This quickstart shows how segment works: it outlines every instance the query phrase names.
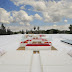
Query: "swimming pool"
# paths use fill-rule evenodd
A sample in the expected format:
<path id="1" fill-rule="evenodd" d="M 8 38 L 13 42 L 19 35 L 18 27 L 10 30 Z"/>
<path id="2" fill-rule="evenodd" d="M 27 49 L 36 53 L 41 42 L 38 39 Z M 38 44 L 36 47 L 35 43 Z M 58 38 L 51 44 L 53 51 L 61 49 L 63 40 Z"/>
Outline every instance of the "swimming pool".
<path id="1" fill-rule="evenodd" d="M 72 40 L 65 39 L 67 40 L 61 40 L 62 42 L 67 43 L 72 45 Z"/>

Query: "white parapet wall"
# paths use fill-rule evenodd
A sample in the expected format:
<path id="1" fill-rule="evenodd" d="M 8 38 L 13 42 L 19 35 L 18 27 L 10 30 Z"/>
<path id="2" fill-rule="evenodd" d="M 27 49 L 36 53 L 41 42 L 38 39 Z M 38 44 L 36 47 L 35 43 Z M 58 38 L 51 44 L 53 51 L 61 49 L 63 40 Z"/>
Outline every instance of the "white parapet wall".
<path id="1" fill-rule="evenodd" d="M 26 45 L 25 50 L 32 50 L 36 51 L 43 50 L 51 50 L 51 46 L 27 46 Z"/>

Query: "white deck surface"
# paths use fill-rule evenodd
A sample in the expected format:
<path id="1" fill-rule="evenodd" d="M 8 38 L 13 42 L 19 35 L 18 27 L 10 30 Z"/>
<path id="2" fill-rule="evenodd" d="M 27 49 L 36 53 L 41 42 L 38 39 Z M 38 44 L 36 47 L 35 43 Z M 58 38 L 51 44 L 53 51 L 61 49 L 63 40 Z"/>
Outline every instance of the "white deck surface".
<path id="1" fill-rule="evenodd" d="M 25 66 L 26 65 L 30 66 L 31 64 L 33 51 L 12 51 L 8 52 L 4 55 L 1 57 L 0 58 L 0 64 L 21 64 Z"/>
<path id="2" fill-rule="evenodd" d="M 20 34 L 16 35 L 5 35 L 7 36 L 3 35 L 5 36 L 0 36 L 0 48 L 1 48 L 7 51 L 16 51 L 17 47 L 18 48 L 21 41 L 21 39 L 22 35 Z"/>
<path id="3" fill-rule="evenodd" d="M 30 72 L 31 70 L 32 57 L 33 51 L 12 51 L 8 52 L 4 55 L 1 57 L 0 58 L 0 72 Z"/>
<path id="4" fill-rule="evenodd" d="M 30 72 L 31 70 L 31 66 L 18 65 L 9 65 L 11 64 L 7 65 L 9 64 L 2 65 L 4 64 L 0 65 L 0 72 Z"/>
<path id="5" fill-rule="evenodd" d="M 60 53 L 57 51 L 40 51 L 41 64 L 43 66 L 65 66 L 72 65 L 72 59 L 68 54 L 64 54 Z"/>
<path id="6" fill-rule="evenodd" d="M 2 36 L 0 36 L 0 48 L 1 48 L 7 51 L 8 52 L 4 55 L 0 57 L 0 72 L 36 72 L 34 71 L 38 72 L 42 71 L 40 72 L 72 72 L 72 57 L 71 57 L 68 55 L 67 54 L 70 50 L 71 48 L 72 50 L 72 45 L 67 44 L 60 41 L 60 40 L 65 39 L 72 39 L 72 34 L 65 34 L 65 35 L 63 34 L 58 35 L 60 34 L 58 34 L 54 35 L 56 34 L 52 34 L 46 35 L 46 38 L 48 38 L 50 42 L 51 39 L 52 45 L 56 48 L 57 48 L 58 51 L 49 51 L 51 50 L 45 51 L 40 51 L 40 58 L 39 55 L 34 55 L 33 57 L 32 52 L 33 51 L 16 51 L 17 47 L 18 48 L 21 41 L 21 39 L 22 35 L 18 34 L 18 35 Z M 40 65 L 41 63 L 41 67 Z"/>
<path id="7" fill-rule="evenodd" d="M 64 53 L 56 51 L 40 51 L 41 65 L 43 72 L 72 72 L 72 58 L 68 55 Z"/>
<path id="8" fill-rule="evenodd" d="M 32 63 L 31 72 L 43 72 L 41 71 L 41 67 L 40 64 L 41 66 L 40 62 L 40 58 L 39 54 L 34 54 L 33 57 Z"/>
<path id="9" fill-rule="evenodd" d="M 43 72 L 72 72 L 72 66 L 43 66 Z"/>

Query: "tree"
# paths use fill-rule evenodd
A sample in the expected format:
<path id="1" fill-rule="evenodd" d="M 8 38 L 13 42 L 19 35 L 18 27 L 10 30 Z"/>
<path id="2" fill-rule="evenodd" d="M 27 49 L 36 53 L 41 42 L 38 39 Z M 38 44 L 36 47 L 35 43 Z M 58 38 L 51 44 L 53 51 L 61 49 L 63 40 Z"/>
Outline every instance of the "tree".
<path id="1" fill-rule="evenodd" d="M 37 29 L 38 29 L 39 32 L 39 25 Z"/>
<path id="2" fill-rule="evenodd" d="M 3 30 L 5 30 L 5 27 L 2 23 L 1 28 Z"/>
<path id="3" fill-rule="evenodd" d="M 49 32 L 49 34 L 53 34 L 53 30 L 52 28 Z"/>
<path id="4" fill-rule="evenodd" d="M 60 30 L 52 29 L 48 32 L 51 34 L 57 34 L 59 31 Z"/>
<path id="5" fill-rule="evenodd" d="M 26 34 L 28 34 L 28 30 L 26 30 Z"/>
<path id="6" fill-rule="evenodd" d="M 23 29 L 21 33 L 24 34 L 24 33 Z"/>
<path id="7" fill-rule="evenodd" d="M 13 33 L 8 27 L 7 31 L 7 35 L 9 35 L 13 34 Z"/>
<path id="8" fill-rule="evenodd" d="M 36 30 L 36 27 L 34 25 L 34 30 Z"/>
<path id="9" fill-rule="evenodd" d="M 2 23 L 1 28 L 1 34 L 4 35 L 6 34 L 6 29 L 4 25 Z"/>
<path id="10" fill-rule="evenodd" d="M 69 26 L 70 32 L 72 35 L 72 25 Z"/>

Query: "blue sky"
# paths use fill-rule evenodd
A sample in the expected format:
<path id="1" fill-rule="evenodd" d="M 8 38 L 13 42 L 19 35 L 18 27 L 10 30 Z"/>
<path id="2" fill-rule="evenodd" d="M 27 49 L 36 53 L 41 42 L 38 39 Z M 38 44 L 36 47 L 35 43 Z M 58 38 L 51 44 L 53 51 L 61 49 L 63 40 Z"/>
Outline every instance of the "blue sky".
<path id="1" fill-rule="evenodd" d="M 2 8 L 5 9 L 7 12 L 12 12 L 12 11 L 15 11 L 18 12 L 18 11 L 22 10 L 22 11 L 25 11 L 28 14 L 28 16 L 31 16 L 32 15 L 32 16 L 35 16 L 35 14 L 38 14 L 38 15 L 36 15 L 36 18 L 29 22 L 31 26 L 32 25 L 32 26 L 53 26 L 53 25 L 58 25 L 59 26 L 59 25 L 66 25 L 66 24 L 71 24 L 72 23 L 72 18 L 70 18 L 63 15 L 64 17 L 61 16 L 61 18 L 59 18 L 58 20 L 61 19 L 60 21 L 55 22 L 53 20 L 55 20 L 54 17 L 58 17 L 58 15 L 57 16 L 54 15 L 54 17 L 52 16 L 53 15 L 53 13 L 49 13 L 47 15 L 49 14 L 49 16 L 46 17 L 46 16 L 43 15 L 44 14 L 44 9 L 43 12 L 39 10 L 39 11 L 37 11 L 38 10 L 38 7 L 40 7 L 41 8 L 40 6 L 37 7 L 36 5 L 32 5 L 30 3 L 27 4 L 26 2 L 25 4 L 20 4 L 17 6 L 17 5 L 15 5 L 15 1 L 13 0 L 11 1 L 10 0 L 0 0 L 0 8 Z M 7 26 L 21 26 L 20 24 L 18 24 L 18 22 L 17 23 L 10 22 L 10 24 L 7 24 Z M 49 17 L 51 17 L 53 20 L 45 19 Z M 55 0 L 55 2 L 58 2 L 62 0 Z M 25 9 L 22 9 L 20 7 L 24 6 Z M 42 19 L 37 18 L 40 16 Z M 49 21 L 45 22 L 45 20 L 49 20 Z M 51 12 L 47 10 L 47 12 Z M 58 5 L 59 3 L 57 3 L 57 5 L 60 6 Z M 53 0 L 50 1 L 53 1 Z M 39 0 L 39 1 L 41 1 Z M 47 1 L 49 1 L 47 0 Z M 38 16 L 38 15 L 40 15 Z M 17 1 L 17 0 L 16 0 Z M 35 1 L 36 1 L 36 0 Z M 44 2 L 43 2 L 44 3 Z M 29 5 L 28 5 L 29 4 Z M 55 5 L 55 4 L 54 4 Z M 25 5 L 25 6 L 24 5 Z M 47 5 L 46 5 L 47 6 Z M 49 9 L 49 8 L 48 8 Z M 56 13 L 55 13 L 56 14 Z M 38 17 L 37 16 L 38 16 Z M 52 22 L 51 22 L 52 21 Z M 28 22 L 27 23 L 28 23 Z"/>
<path id="2" fill-rule="evenodd" d="M 0 0 L 0 7 L 3 8 L 8 11 L 17 10 L 18 12 L 19 9 L 20 8 L 15 5 L 14 4 L 14 3 L 9 0 Z"/>

